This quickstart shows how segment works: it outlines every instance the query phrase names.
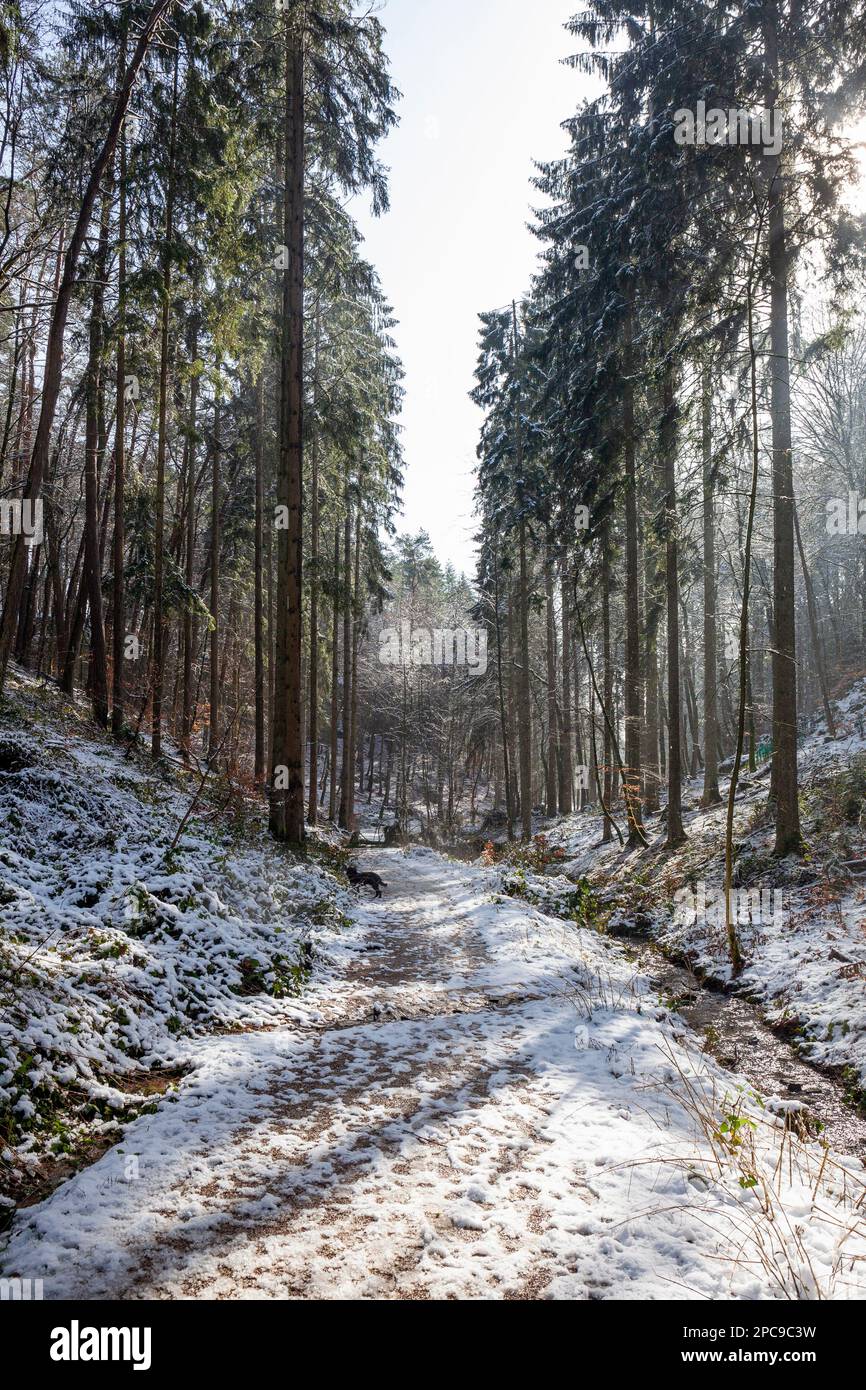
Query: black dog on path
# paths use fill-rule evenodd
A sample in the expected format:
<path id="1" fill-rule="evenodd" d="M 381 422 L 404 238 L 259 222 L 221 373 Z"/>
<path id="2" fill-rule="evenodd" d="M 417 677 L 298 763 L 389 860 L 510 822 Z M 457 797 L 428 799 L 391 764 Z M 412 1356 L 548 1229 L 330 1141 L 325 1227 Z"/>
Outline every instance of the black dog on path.
<path id="1" fill-rule="evenodd" d="M 384 880 L 377 874 L 373 872 L 359 872 L 355 865 L 347 865 L 346 874 L 349 880 L 350 886 L 359 890 L 363 886 L 367 886 L 373 889 L 377 898 L 381 897 L 381 888 L 387 886 Z"/>

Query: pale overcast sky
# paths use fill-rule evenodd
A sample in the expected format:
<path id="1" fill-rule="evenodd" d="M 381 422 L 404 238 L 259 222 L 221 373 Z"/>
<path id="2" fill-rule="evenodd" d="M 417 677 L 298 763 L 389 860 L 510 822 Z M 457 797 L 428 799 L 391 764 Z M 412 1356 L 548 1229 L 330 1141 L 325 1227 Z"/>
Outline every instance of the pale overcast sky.
<path id="1" fill-rule="evenodd" d="M 587 82 L 559 61 L 577 46 L 561 25 L 581 6 L 571 0 L 387 0 L 376 9 L 387 31 L 385 44 L 395 83 L 404 95 L 398 107 L 401 123 L 379 150 L 391 170 L 391 212 L 378 220 L 355 208 L 366 241 L 365 254 L 377 267 L 399 323 L 396 336 L 406 373 L 406 397 L 402 419 L 406 464 L 405 513 L 398 523 L 401 530 L 427 529 L 440 559 L 473 574 L 472 476 L 481 415 L 468 399 L 476 355 L 478 312 L 510 302 L 527 287 L 539 246 L 527 227 L 534 190 L 529 187 L 533 160 L 559 157 L 567 143 L 560 125 L 575 109 Z"/>

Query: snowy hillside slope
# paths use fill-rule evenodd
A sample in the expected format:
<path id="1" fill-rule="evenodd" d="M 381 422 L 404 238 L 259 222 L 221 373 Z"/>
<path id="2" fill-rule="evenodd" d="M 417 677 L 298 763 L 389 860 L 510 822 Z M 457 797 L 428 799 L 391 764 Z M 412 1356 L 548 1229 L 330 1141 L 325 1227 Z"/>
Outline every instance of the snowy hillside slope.
<path id="1" fill-rule="evenodd" d="M 219 813 L 226 790 L 199 803 L 173 849 L 172 844 L 200 780 L 197 775 L 151 770 L 146 753 L 124 757 L 124 746 L 96 731 L 81 709 L 61 699 L 55 690 L 20 675 L 9 681 L 0 717 L 0 1193 L 24 1195 L 52 1174 L 52 1155 L 62 1175 L 79 1152 L 118 1138 L 118 1122 L 155 1103 L 155 1097 L 190 1061 L 189 1038 L 209 1032 L 266 1027 L 315 1015 L 317 991 L 339 958 L 348 894 L 333 873 L 316 862 L 298 863 L 268 840 L 258 807 L 233 800 L 234 817 Z M 298 997 L 312 965 L 311 988 Z"/>
<path id="2" fill-rule="evenodd" d="M 736 804 L 734 883 L 742 892 L 740 933 L 747 964 L 739 985 L 761 1004 L 770 1020 L 798 1034 L 802 1053 L 818 1063 L 843 1070 L 852 1092 L 866 1094 L 866 681 L 859 681 L 836 705 L 838 737 L 830 740 L 822 721 L 803 739 L 800 756 L 801 824 L 808 851 L 803 859 L 774 860 L 772 815 L 768 806 L 769 764 L 752 774 L 744 767 Z M 669 953 L 683 957 L 719 980 L 731 979 L 724 927 L 712 899 L 723 890 L 726 805 L 701 809 L 701 781 L 686 784 L 684 822 L 689 841 L 672 855 L 664 851 L 664 823 L 655 818 L 646 823 L 651 848 L 627 851 L 616 842 L 600 845 L 600 818 L 592 811 L 546 824 L 548 844 L 562 856 L 555 871 L 576 880 L 586 875 L 609 913 L 608 928 L 654 937 Z M 721 796 L 726 803 L 728 782 L 721 778 Z"/>

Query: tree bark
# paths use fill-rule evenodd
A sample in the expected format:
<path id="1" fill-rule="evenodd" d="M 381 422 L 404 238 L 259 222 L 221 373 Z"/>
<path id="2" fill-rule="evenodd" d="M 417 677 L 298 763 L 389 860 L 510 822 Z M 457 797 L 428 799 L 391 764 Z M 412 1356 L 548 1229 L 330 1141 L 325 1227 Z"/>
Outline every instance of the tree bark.
<path id="1" fill-rule="evenodd" d="M 797 749 L 797 691 L 794 568 L 794 515 L 788 317 L 788 263 L 785 218 L 785 199 L 781 155 L 765 156 L 768 181 L 768 265 L 771 291 L 770 320 L 772 457 L 773 461 L 774 608 L 773 681 L 773 754 L 770 791 L 775 805 L 775 855 L 803 852 L 799 815 Z M 765 0 L 762 11 L 766 81 L 766 106 L 772 110 L 778 98 L 779 70 L 776 0 Z"/>
<path id="2" fill-rule="evenodd" d="M 703 694 L 704 734 L 704 779 L 702 805 L 707 806 L 718 805 L 721 800 L 718 781 L 719 741 L 718 726 L 717 661 L 716 577 L 714 484 L 712 445 L 712 398 L 709 368 L 704 365 L 701 378 L 702 403 L 703 554 L 703 598 L 704 690 Z"/>
<path id="3" fill-rule="evenodd" d="M 805 587 L 810 634 L 827 727 L 831 738 L 836 738 L 836 728 L 830 700 L 824 651 L 819 632 L 817 609 L 812 582 L 801 537 L 796 502 L 794 508 L 794 519 L 795 535 Z"/>
<path id="4" fill-rule="evenodd" d="M 677 503 L 676 494 L 676 409 L 673 367 L 669 361 L 664 367 L 661 435 L 666 543 L 667 646 L 668 764 L 667 848 L 675 848 L 686 840 L 682 820 L 681 789 L 681 706 Z"/>
<path id="5" fill-rule="evenodd" d="M 546 651 L 548 727 L 548 752 L 546 774 L 546 812 L 549 817 L 558 814 L 558 790 L 559 736 L 557 699 L 556 626 L 554 606 L 553 562 L 551 542 L 548 538 L 545 557 Z"/>
<path id="6" fill-rule="evenodd" d="M 321 333 L 321 308 L 317 300 L 316 311 L 313 376 L 313 399 L 311 457 L 310 516 L 310 610 L 309 665 L 309 734 L 310 758 L 308 812 L 308 821 L 313 825 L 317 823 L 318 809 L 317 778 L 318 770 L 318 692 L 319 658 L 318 608 L 319 598 L 319 530 L 318 426 L 318 380 Z"/>
<path id="7" fill-rule="evenodd" d="M 164 610 L 165 517 L 165 480 L 168 420 L 169 331 L 171 307 L 172 243 L 174 229 L 175 169 L 179 59 L 179 40 L 175 47 L 173 72 L 165 235 L 163 258 L 157 454 L 156 477 L 154 576 L 154 616 L 152 665 L 153 683 L 151 752 L 154 759 L 161 757 L 163 692 L 164 684 L 165 650 L 167 631 Z"/>
<path id="8" fill-rule="evenodd" d="M 560 742 L 559 771 L 559 808 L 562 815 L 569 815 L 573 808 L 573 763 L 571 725 L 572 718 L 571 703 L 571 665 L 572 661 L 570 619 L 568 600 L 568 581 L 566 567 L 563 561 L 560 578 L 562 638 L 562 684 L 561 715 L 559 729 Z"/>
<path id="9" fill-rule="evenodd" d="M 116 356 L 116 395 L 114 513 L 112 548 L 112 650 L 113 660 L 112 683 L 112 729 L 116 736 L 122 734 L 125 722 L 124 685 L 126 645 L 125 584 L 125 552 L 126 386 L 127 214 L 127 143 L 123 128 L 120 134 L 119 168 L 118 247 L 118 338 Z M 125 67 L 127 38 L 127 21 L 125 16 L 123 24 L 121 67 Z"/>
<path id="10" fill-rule="evenodd" d="M 209 651 L 209 677 L 208 760 L 212 763 L 218 755 L 220 736 L 220 710 L 221 698 L 219 660 L 219 646 L 221 631 L 219 608 L 221 530 L 220 517 L 222 484 L 221 475 L 221 429 L 220 394 L 221 362 L 217 360 L 214 396 L 213 425 L 211 516 L 210 595 L 211 625 Z"/>
<path id="11" fill-rule="evenodd" d="M 603 805 L 606 809 L 603 822 L 602 843 L 608 843 L 612 837 L 613 822 L 610 813 L 613 783 L 613 749 L 610 725 L 610 719 L 613 703 L 613 676 L 611 656 L 610 603 L 610 544 L 609 523 L 605 523 L 601 540 L 602 560 L 601 588 L 602 618 L 603 712 L 605 720 L 603 742 Z"/>
<path id="12" fill-rule="evenodd" d="M 85 462 L 85 542 L 84 569 L 90 617 L 91 679 L 94 718 L 103 728 L 108 726 L 107 664 L 102 594 L 102 573 L 99 540 L 99 381 L 104 325 L 104 286 L 107 270 L 108 227 L 110 200 L 107 191 L 103 197 L 99 247 L 95 265 L 95 278 L 89 334 L 89 355 L 86 385 Z"/>
<path id="13" fill-rule="evenodd" d="M 519 591 L 520 661 L 518 672 L 518 705 L 521 817 L 523 841 L 529 841 L 532 837 L 532 771 L 531 758 L 532 730 L 529 669 L 528 592 L 528 572 L 526 526 L 525 516 L 522 509 L 519 524 L 519 545 L 520 579 Z"/>
<path id="14" fill-rule="evenodd" d="M 635 424 L 634 411 L 632 325 L 630 302 L 625 329 L 625 349 L 623 395 L 623 421 L 625 477 L 626 586 L 625 603 L 625 661 L 624 684 L 625 758 L 623 791 L 626 804 L 629 847 L 642 842 L 642 823 L 640 799 L 641 771 L 641 714 L 639 592 L 639 539 L 638 534 Z"/>
<path id="15" fill-rule="evenodd" d="M 344 829 L 349 829 L 349 783 L 352 773 L 350 758 L 351 684 L 351 605 L 352 601 L 351 568 L 351 504 L 347 463 L 345 495 L 343 587 L 343 690 L 342 713 L 342 749 L 338 825 Z"/>
<path id="16" fill-rule="evenodd" d="M 195 543 L 196 445 L 197 411 L 199 380 L 198 363 L 198 314 L 192 320 L 189 343 L 192 374 L 190 384 L 185 511 L 186 532 L 185 539 L 185 577 L 188 590 L 192 591 L 194 584 Z M 183 617 L 183 703 L 181 743 L 186 753 L 190 752 L 194 720 L 193 667 L 196 627 L 192 609 L 188 600 Z"/>
<path id="17" fill-rule="evenodd" d="M 328 816 L 333 824 L 337 811 L 337 774 L 339 705 L 338 694 L 339 657 L 339 604 L 338 600 L 340 575 L 340 524 L 335 522 L 332 591 L 331 689 L 330 716 L 330 783 Z"/>
<path id="18" fill-rule="evenodd" d="M 739 936 L 731 902 L 733 874 L 733 848 L 735 802 L 744 742 L 747 694 L 749 682 L 749 614 L 752 540 L 759 478 L 759 441 L 756 350 L 754 337 L 753 284 L 754 262 L 757 257 L 757 244 L 747 279 L 747 323 L 750 364 L 750 400 L 752 447 L 752 470 L 745 544 L 739 635 L 739 689 L 736 743 L 727 801 L 725 845 L 725 899 L 727 939 L 733 974 L 739 974 L 743 965 Z"/>
<path id="19" fill-rule="evenodd" d="M 257 786 L 262 787 L 266 779 L 265 704 L 264 617 L 263 529 L 264 519 L 264 473 L 263 466 L 264 444 L 264 383 L 261 371 L 255 389 L 256 415 L 254 454 L 255 474 L 254 571 L 254 696 L 255 710 L 254 779 Z"/>
<path id="20" fill-rule="evenodd" d="M 497 651 L 497 681 L 501 730 L 508 833 L 509 842 L 514 839 L 514 813 L 510 761 L 509 721 L 507 712 L 503 676 L 501 612 L 500 607 L 499 560 L 497 539 L 494 539 L 493 560 L 494 582 L 494 615 Z"/>
<path id="21" fill-rule="evenodd" d="M 286 17 L 284 234 L 289 258 L 289 268 L 283 272 L 280 438 L 276 502 L 285 509 L 287 525 L 278 532 L 276 642 L 270 828 L 276 839 L 300 846 L 304 840 L 304 741 L 301 711 L 302 686 L 303 470 L 303 334 L 305 138 L 304 127 L 304 53 L 303 8 L 296 3 Z"/>
<path id="22" fill-rule="evenodd" d="M 520 804 L 523 840 L 528 841 L 532 839 L 532 729 L 529 673 L 528 588 L 528 574 L 525 499 L 523 493 L 523 456 L 522 393 L 520 387 L 516 302 L 512 301 L 512 368 L 516 401 L 514 422 L 515 454 L 519 516 L 519 587 L 520 663 L 518 673 L 518 701 L 520 789 Z"/>
<path id="23" fill-rule="evenodd" d="M 355 773 L 355 757 L 358 744 L 357 726 L 358 720 L 358 657 L 361 622 L 360 562 L 361 542 L 361 507 L 359 498 L 355 518 L 354 559 L 354 574 L 352 612 L 351 691 L 348 769 L 349 770 L 347 823 L 350 829 L 354 829 Z"/>

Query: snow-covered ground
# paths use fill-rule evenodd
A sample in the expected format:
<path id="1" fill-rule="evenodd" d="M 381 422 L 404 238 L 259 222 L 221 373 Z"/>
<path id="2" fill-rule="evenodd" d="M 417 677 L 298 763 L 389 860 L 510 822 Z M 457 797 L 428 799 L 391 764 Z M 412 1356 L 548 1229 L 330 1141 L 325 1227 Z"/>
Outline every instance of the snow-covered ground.
<path id="1" fill-rule="evenodd" d="M 866 682 L 860 681 L 836 704 L 837 739 L 830 739 L 821 723 L 803 740 L 800 755 L 802 823 L 808 850 L 805 860 L 775 861 L 772 856 L 773 828 L 767 812 L 768 764 L 754 776 L 744 767 L 735 823 L 735 882 L 748 894 L 764 894 L 758 911 L 756 900 L 743 899 L 740 932 L 747 963 L 741 986 L 761 1002 L 769 1019 L 799 1032 L 802 1054 L 819 1063 L 844 1069 L 852 1089 L 866 1093 Z M 600 819 L 594 812 L 564 818 L 545 826 L 545 835 L 563 857 L 551 871 L 576 879 L 586 875 L 611 912 L 611 925 L 632 926 L 636 920 L 668 950 L 687 957 L 718 979 L 731 978 L 723 918 L 712 906 L 724 886 L 725 806 L 700 809 L 702 783 L 696 780 L 685 787 L 686 846 L 670 855 L 664 849 L 664 826 L 651 820 L 646 827 L 652 843 L 649 850 L 623 851 L 617 841 L 600 846 Z M 727 798 L 727 779 L 721 779 L 722 797 Z"/>
<path id="2" fill-rule="evenodd" d="M 296 1019 L 270 1031 L 203 1037 L 189 1044 L 195 1068 L 170 1098 L 128 1127 L 121 1145 L 65 1184 L 40 1206 L 19 1212 L 3 1262 L 3 1274 L 43 1279 L 45 1298 L 512 1298 L 633 1299 L 862 1297 L 866 1289 L 866 1232 L 853 1207 L 864 1191 L 861 1164 L 827 1157 L 822 1145 L 786 1137 L 784 1123 L 697 1050 L 697 1040 L 659 1002 L 616 943 L 502 895 L 500 871 L 457 865 L 428 850 L 364 854 L 389 883 L 383 900 L 360 904 L 343 938 L 344 977 L 319 990 L 319 1018 Z"/>
<path id="3" fill-rule="evenodd" d="M 118 1119 L 145 1106 L 192 1057 L 189 1038 L 215 1030 L 258 1028 L 316 1017 L 320 989 L 343 972 L 341 928 L 350 897 L 328 869 L 311 862 L 301 865 L 279 851 L 261 827 L 261 810 L 233 796 L 234 820 L 226 816 L 224 789 L 206 795 L 178 834 L 201 779 L 195 774 L 152 769 L 146 757 L 124 757 L 123 745 L 96 733 L 81 709 L 21 674 L 9 681 L 0 717 L 0 1204 L 11 1205 L 10 1192 L 26 1196 L 86 1144 L 104 1143 L 118 1133 Z M 311 965 L 313 977 L 301 998 L 301 987 Z"/>

